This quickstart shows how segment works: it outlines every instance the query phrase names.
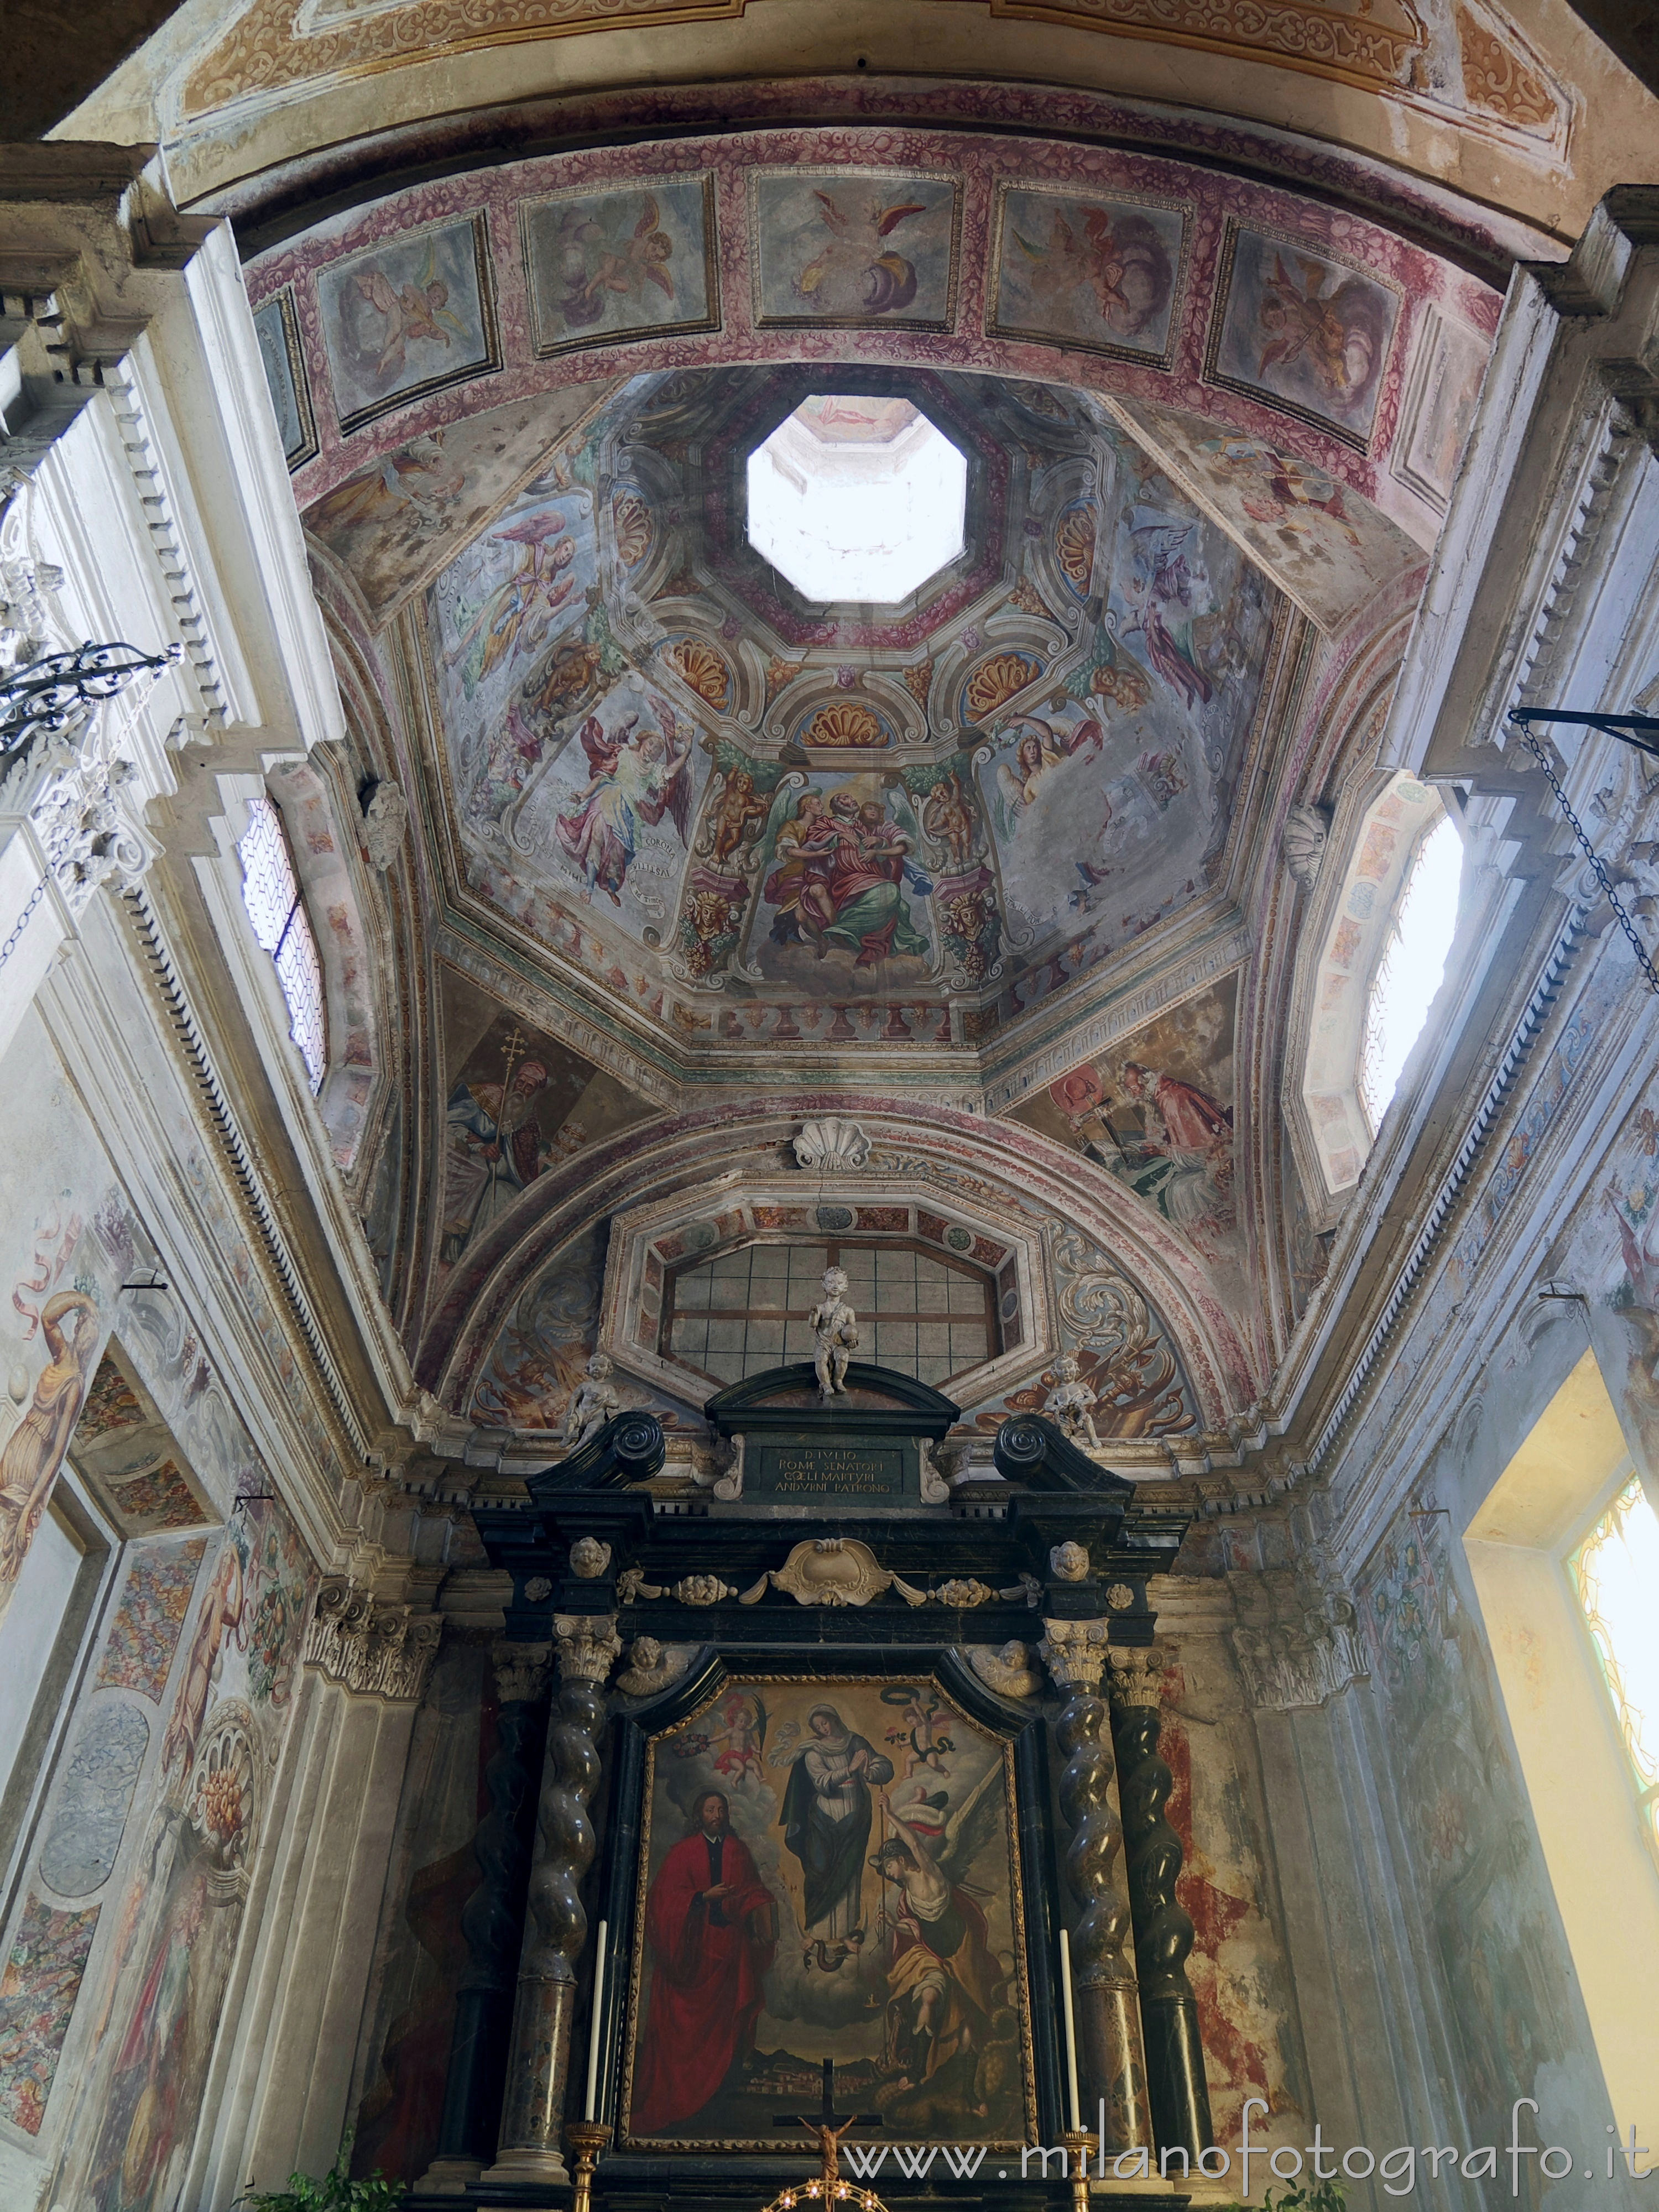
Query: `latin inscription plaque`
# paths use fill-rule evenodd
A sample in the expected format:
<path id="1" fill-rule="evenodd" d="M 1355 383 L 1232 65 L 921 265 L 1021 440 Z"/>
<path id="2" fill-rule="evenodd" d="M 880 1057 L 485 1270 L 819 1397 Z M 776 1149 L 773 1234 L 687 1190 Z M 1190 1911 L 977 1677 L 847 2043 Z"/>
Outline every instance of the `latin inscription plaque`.
<path id="1" fill-rule="evenodd" d="M 906 1494 L 904 1447 L 850 1441 L 845 1444 L 818 1440 L 778 1441 L 750 1439 L 746 1455 L 745 1490 L 785 1500 L 836 1499 L 853 1504 L 875 1504 L 898 1501 Z"/>

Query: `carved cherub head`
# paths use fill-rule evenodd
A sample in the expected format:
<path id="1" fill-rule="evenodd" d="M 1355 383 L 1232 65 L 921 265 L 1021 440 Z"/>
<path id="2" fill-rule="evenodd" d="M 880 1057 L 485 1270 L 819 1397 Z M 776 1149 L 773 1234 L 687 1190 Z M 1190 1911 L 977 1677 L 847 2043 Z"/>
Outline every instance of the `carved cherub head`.
<path id="1" fill-rule="evenodd" d="M 826 1270 L 822 1279 L 822 1285 L 826 1294 L 833 1299 L 843 1297 L 848 1286 L 848 1279 L 845 1272 L 838 1267 L 833 1267 Z"/>
<path id="2" fill-rule="evenodd" d="M 1088 1553 L 1084 1547 L 1073 1540 L 1068 1540 L 1050 1550 L 1050 1571 L 1058 1580 L 1079 1581 L 1088 1577 L 1091 1565 Z"/>
<path id="3" fill-rule="evenodd" d="M 572 1573 L 580 1579 L 595 1579 L 603 1575 L 611 1559 L 611 1547 L 592 1536 L 581 1536 L 571 1545 L 569 1559 Z"/>
<path id="4" fill-rule="evenodd" d="M 655 1669 L 662 1657 L 662 1646 L 657 1639 L 646 1635 L 636 1638 L 632 1644 L 629 1654 L 629 1662 L 632 1668 L 638 1672 L 648 1674 Z"/>
<path id="5" fill-rule="evenodd" d="M 1079 1363 L 1075 1354 L 1066 1351 L 1054 1363 L 1052 1370 L 1057 1382 L 1062 1385 L 1076 1382 L 1079 1372 Z"/>
<path id="6" fill-rule="evenodd" d="M 610 1357 L 602 1352 L 596 1351 L 586 1362 L 586 1372 L 589 1377 L 599 1382 L 608 1381 L 613 1372 L 613 1364 Z"/>

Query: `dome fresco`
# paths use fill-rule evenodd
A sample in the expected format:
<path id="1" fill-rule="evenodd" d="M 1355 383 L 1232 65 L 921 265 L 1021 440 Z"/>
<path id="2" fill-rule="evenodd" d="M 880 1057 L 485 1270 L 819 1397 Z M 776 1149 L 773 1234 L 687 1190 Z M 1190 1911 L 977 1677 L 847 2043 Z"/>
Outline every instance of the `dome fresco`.
<path id="1" fill-rule="evenodd" d="M 458 845 L 470 890 L 547 948 L 575 958 L 623 935 L 669 1006 L 740 1000 L 765 1019 L 831 1000 L 903 1002 L 888 1037 L 976 1043 L 1061 980 L 1094 966 L 1196 898 L 1222 843 L 1281 597 L 1086 394 L 984 376 L 860 370 L 837 378 L 858 459 L 933 428 L 966 468 L 963 544 L 902 599 L 878 604 L 809 600 L 750 544 L 750 459 L 780 429 L 823 443 L 827 401 L 807 369 L 774 367 L 639 377 L 608 402 L 439 577 L 426 596 L 426 659 Z"/>

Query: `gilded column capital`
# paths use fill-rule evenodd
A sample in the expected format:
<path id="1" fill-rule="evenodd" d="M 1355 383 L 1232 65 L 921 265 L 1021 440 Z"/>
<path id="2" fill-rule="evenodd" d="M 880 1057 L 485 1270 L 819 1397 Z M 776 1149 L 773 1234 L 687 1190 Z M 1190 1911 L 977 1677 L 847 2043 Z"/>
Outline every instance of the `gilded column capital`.
<path id="1" fill-rule="evenodd" d="M 614 1616 L 556 1616 L 554 1626 L 561 1680 L 579 1680 L 603 1685 L 621 1653 L 622 1645 Z"/>
<path id="2" fill-rule="evenodd" d="M 1062 1689 L 1079 1687 L 1095 1688 L 1099 1685 L 1107 1655 L 1108 1623 L 1103 1620 L 1043 1620 L 1044 1640 L 1038 1645 L 1038 1653 L 1056 1685 Z"/>

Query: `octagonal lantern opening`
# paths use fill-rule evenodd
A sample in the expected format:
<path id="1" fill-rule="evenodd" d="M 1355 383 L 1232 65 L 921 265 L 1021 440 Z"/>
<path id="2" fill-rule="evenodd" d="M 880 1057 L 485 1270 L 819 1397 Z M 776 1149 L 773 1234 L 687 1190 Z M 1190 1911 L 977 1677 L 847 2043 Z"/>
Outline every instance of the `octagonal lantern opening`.
<path id="1" fill-rule="evenodd" d="M 750 544 L 809 600 L 890 606 L 904 600 L 963 551 L 968 465 L 962 452 L 908 400 L 866 395 L 810 395 L 748 456 L 748 535 Z"/>

